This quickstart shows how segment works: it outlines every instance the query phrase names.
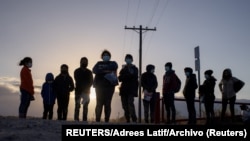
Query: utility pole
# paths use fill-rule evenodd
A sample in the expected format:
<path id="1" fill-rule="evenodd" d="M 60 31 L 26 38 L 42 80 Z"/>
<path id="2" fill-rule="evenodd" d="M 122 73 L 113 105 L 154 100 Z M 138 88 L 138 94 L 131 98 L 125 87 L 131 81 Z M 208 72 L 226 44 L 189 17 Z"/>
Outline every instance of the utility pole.
<path id="1" fill-rule="evenodd" d="M 141 24 L 139 28 L 134 27 L 136 26 L 132 27 L 129 27 L 125 26 L 125 29 L 135 30 L 137 32 L 139 29 L 139 38 L 140 36 L 139 45 L 139 91 L 138 106 L 139 110 L 138 111 L 138 115 L 139 123 L 141 123 L 141 82 L 142 66 L 142 31 L 147 31 L 151 30 L 152 31 L 156 31 L 156 28 L 152 29 L 148 28 L 149 27 L 144 28 L 143 29 Z"/>
<path id="2" fill-rule="evenodd" d="M 200 87 L 200 53 L 199 46 L 198 46 L 194 48 L 195 58 L 195 70 L 198 71 L 198 87 Z M 199 95 L 199 107 L 200 119 L 201 117 L 201 100 Z"/>

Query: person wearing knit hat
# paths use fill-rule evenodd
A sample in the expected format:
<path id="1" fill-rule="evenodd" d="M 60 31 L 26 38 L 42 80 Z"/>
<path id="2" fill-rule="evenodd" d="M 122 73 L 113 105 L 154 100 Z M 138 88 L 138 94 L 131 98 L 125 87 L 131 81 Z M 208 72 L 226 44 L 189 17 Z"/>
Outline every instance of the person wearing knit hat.
<path id="1" fill-rule="evenodd" d="M 214 110 L 214 106 L 215 96 L 214 91 L 215 85 L 217 80 L 212 76 L 213 71 L 209 69 L 204 72 L 205 77 L 205 81 L 203 83 L 199 88 L 199 95 L 202 100 L 203 98 L 202 102 L 204 102 L 204 104 L 206 115 L 206 124 L 213 124 L 214 120 L 214 115 L 215 117 Z"/>
<path id="2" fill-rule="evenodd" d="M 195 123 L 196 125 L 196 117 L 195 100 L 195 92 L 198 87 L 196 76 L 193 72 L 193 69 L 189 67 L 185 67 L 184 70 L 186 77 L 186 79 L 183 91 L 184 98 L 186 99 L 187 108 L 188 112 L 188 124 L 194 125 Z"/>

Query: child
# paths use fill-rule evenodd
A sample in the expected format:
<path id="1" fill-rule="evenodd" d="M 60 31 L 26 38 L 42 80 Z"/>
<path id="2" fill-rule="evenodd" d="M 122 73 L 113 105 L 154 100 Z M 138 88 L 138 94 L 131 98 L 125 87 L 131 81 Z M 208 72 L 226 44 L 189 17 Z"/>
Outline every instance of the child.
<path id="1" fill-rule="evenodd" d="M 55 93 L 53 89 L 53 87 L 54 77 L 52 73 L 47 73 L 45 78 L 45 82 L 43 84 L 41 92 L 41 95 L 43 99 L 44 112 L 43 113 L 43 119 L 47 119 L 47 118 L 51 120 L 53 117 L 53 108 L 55 103 L 56 97 Z"/>

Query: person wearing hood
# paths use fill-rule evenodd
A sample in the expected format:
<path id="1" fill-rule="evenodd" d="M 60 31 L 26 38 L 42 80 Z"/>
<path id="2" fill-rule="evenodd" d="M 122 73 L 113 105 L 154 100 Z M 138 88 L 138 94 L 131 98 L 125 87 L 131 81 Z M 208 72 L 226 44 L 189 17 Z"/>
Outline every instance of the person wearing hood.
<path id="1" fill-rule="evenodd" d="M 43 83 L 41 91 L 41 95 L 43 100 L 43 109 L 44 107 L 43 113 L 43 117 L 41 118 L 46 119 L 47 119 L 51 120 L 53 117 L 53 109 L 56 99 L 56 95 L 54 91 L 53 85 L 54 79 L 54 75 L 51 73 L 47 73 L 45 78 L 45 82 Z"/>
<path id="2" fill-rule="evenodd" d="M 186 78 L 185 85 L 183 91 L 184 98 L 186 99 L 187 108 L 188 112 L 188 124 L 193 125 L 197 124 L 196 123 L 196 117 L 195 100 L 195 92 L 198 87 L 196 76 L 193 72 L 193 69 L 189 67 L 185 67 L 184 70 L 184 74 L 185 72 Z"/>
<path id="3" fill-rule="evenodd" d="M 149 117 L 151 123 L 154 123 L 155 119 L 155 112 L 156 94 L 156 88 L 158 87 L 158 83 L 156 75 L 154 74 L 155 68 L 155 66 L 151 64 L 150 64 L 146 66 L 146 72 L 144 72 L 141 76 L 141 85 L 143 89 L 144 99 L 143 98 L 144 113 L 144 117 L 145 123 L 149 123 Z"/>
<path id="4" fill-rule="evenodd" d="M 225 69 L 224 69 L 222 74 L 222 78 L 219 84 L 218 85 L 220 90 L 222 94 L 222 104 L 221 119 L 223 122 L 225 115 L 226 111 L 228 103 L 229 103 L 230 113 L 231 111 L 231 118 L 233 122 L 235 117 L 235 112 L 234 108 L 236 99 L 236 93 L 240 90 L 236 90 L 234 89 L 234 85 L 236 82 L 240 82 L 241 86 L 241 89 L 244 85 L 244 82 L 233 76 L 232 73 L 231 69 L 227 68 Z"/>
<path id="5" fill-rule="evenodd" d="M 205 80 L 201 86 L 199 88 L 199 94 L 201 98 L 202 96 L 202 101 L 204 104 L 206 115 L 206 124 L 212 124 L 214 121 L 214 115 L 215 117 L 214 110 L 214 105 L 215 97 L 214 90 L 216 83 L 217 80 L 216 79 L 212 74 L 213 74 L 213 70 L 209 70 L 211 69 L 204 71 Z"/>
<path id="6" fill-rule="evenodd" d="M 56 93 L 57 99 L 58 108 L 57 111 L 57 119 L 60 120 L 67 120 L 68 110 L 68 106 L 70 98 L 70 92 L 72 92 L 73 91 L 75 86 L 74 85 L 73 79 L 69 74 L 68 69 L 68 65 L 66 64 L 62 64 L 60 68 L 60 74 L 56 76 L 55 80 L 54 81 L 54 88 Z"/>
<path id="7" fill-rule="evenodd" d="M 165 73 L 163 77 L 163 89 L 162 91 L 164 102 L 165 107 L 166 111 L 167 121 L 166 119 L 166 124 L 175 124 L 176 122 L 176 115 L 175 100 L 175 89 L 177 86 L 177 76 L 175 72 L 176 71 L 172 69 L 172 64 L 171 62 L 167 62 L 165 65 Z M 170 118 L 171 116 L 171 120 Z"/>

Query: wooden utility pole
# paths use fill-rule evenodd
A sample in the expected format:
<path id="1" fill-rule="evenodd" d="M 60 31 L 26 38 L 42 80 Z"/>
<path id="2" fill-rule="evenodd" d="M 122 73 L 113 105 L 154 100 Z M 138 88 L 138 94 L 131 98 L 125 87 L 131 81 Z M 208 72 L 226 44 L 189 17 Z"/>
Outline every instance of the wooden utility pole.
<path id="1" fill-rule="evenodd" d="M 156 28 L 152 29 L 148 28 L 149 27 L 144 28 L 143 29 L 141 24 L 139 28 L 133 27 L 129 27 L 125 26 L 125 29 L 129 29 L 134 30 L 137 32 L 139 29 L 139 37 L 140 35 L 139 44 L 139 92 L 138 105 L 139 103 L 138 108 L 139 108 L 138 113 L 138 119 L 139 121 L 137 122 L 141 123 L 141 82 L 142 66 L 142 31 L 147 31 L 151 30 L 152 31 L 156 31 Z"/>
<path id="2" fill-rule="evenodd" d="M 201 83 L 200 82 L 200 53 L 199 46 L 198 46 L 194 48 L 195 60 L 195 70 L 198 71 L 198 88 L 199 88 Z M 201 114 L 201 100 L 199 95 L 199 109 L 200 119 L 202 117 Z"/>

